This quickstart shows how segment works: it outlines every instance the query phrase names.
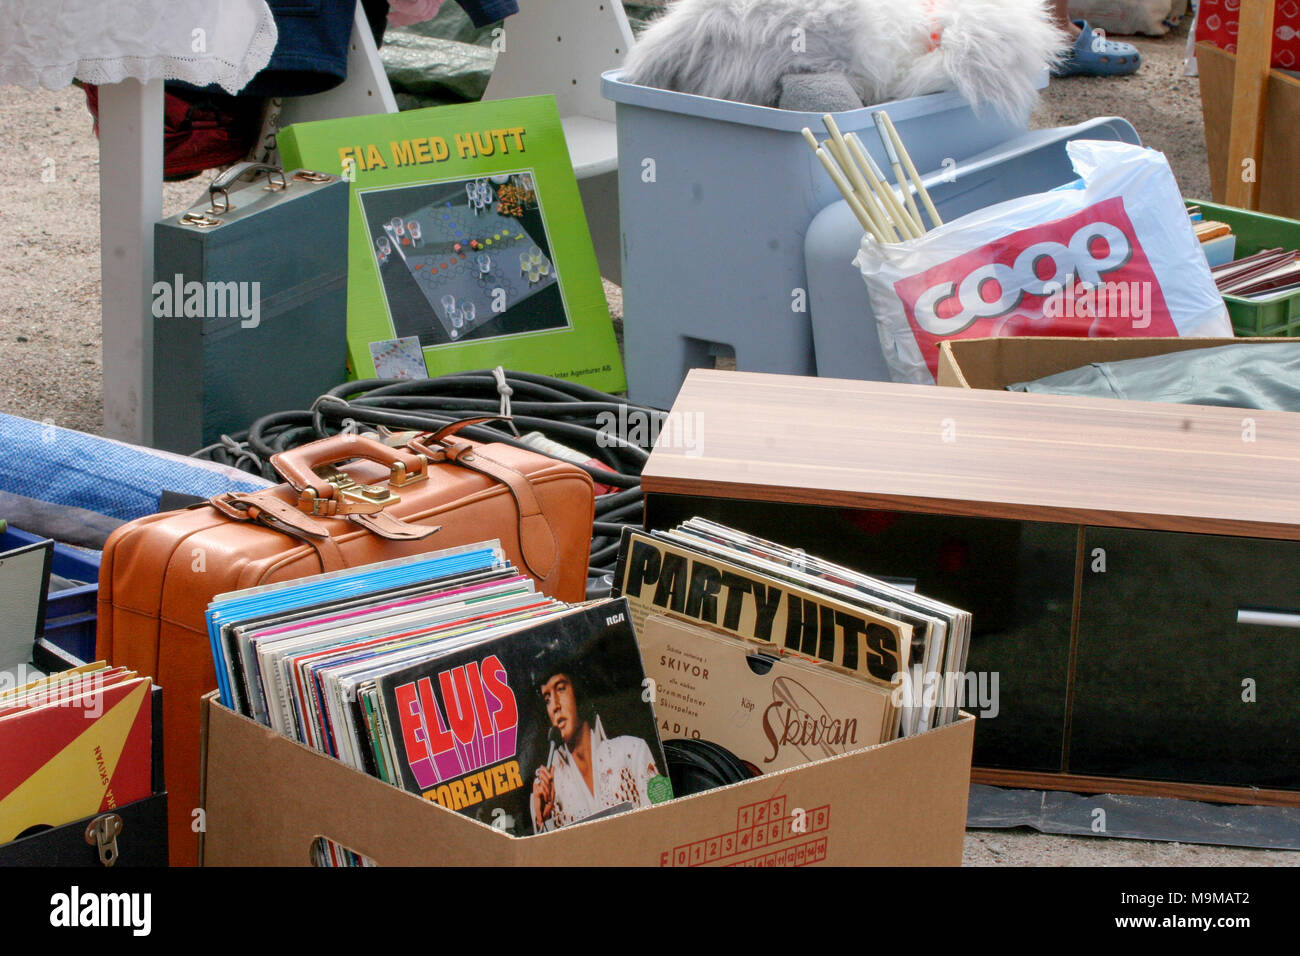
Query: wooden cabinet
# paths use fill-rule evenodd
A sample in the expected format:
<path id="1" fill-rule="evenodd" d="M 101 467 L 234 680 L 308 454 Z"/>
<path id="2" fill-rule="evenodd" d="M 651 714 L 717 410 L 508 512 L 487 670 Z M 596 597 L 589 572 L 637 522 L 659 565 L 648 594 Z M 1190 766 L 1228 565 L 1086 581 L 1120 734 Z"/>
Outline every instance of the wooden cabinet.
<path id="1" fill-rule="evenodd" d="M 648 528 L 668 527 L 693 515 L 705 516 L 879 575 L 914 579 L 919 590 L 973 611 L 975 625 L 967 668 L 987 688 L 996 674 L 996 713 L 976 725 L 973 779 L 997 784 L 1185 796 L 1213 800 L 1300 805 L 1300 415 L 710 371 L 691 372 L 672 412 L 696 417 L 696 448 L 657 447 L 644 473 Z"/>

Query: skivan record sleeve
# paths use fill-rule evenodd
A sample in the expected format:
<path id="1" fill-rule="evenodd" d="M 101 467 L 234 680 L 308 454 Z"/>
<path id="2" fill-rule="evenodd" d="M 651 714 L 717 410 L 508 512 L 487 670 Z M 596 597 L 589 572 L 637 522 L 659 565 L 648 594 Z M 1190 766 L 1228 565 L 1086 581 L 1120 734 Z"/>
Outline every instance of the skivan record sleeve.
<path id="1" fill-rule="evenodd" d="M 384 723 L 394 739 L 402 783 L 406 790 L 519 837 L 547 831 L 616 809 L 633 808 L 669 799 L 673 796 L 627 601 L 605 600 L 501 637 L 404 668 L 378 680 Z"/>

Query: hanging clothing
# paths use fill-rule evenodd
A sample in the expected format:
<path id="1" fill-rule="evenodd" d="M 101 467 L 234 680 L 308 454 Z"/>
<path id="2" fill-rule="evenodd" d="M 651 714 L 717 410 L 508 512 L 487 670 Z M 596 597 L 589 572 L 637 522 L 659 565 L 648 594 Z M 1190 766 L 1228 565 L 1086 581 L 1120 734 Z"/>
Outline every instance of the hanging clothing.
<path id="1" fill-rule="evenodd" d="M 405 26 L 429 20 L 436 16 L 444 0 L 389 0 L 388 22 L 395 26 Z M 480 28 L 503 19 L 518 12 L 517 0 L 456 0 L 470 18 L 474 26 Z"/>
<path id="2" fill-rule="evenodd" d="M 347 58 L 355 14 L 355 0 L 268 0 L 280 35 L 271 62 L 239 93 L 244 96 L 295 96 L 321 92 L 341 84 L 346 77 Z M 518 12 L 517 0 L 457 0 L 476 27 L 482 27 L 501 20 Z M 363 8 L 377 44 L 381 46 L 385 20 L 390 11 L 388 0 L 363 0 Z M 420 0 L 430 17 L 436 13 L 441 3 Z"/>
<path id="3" fill-rule="evenodd" d="M 519 12 L 517 0 L 456 0 L 469 16 L 475 27 L 482 27 L 502 20 Z"/>

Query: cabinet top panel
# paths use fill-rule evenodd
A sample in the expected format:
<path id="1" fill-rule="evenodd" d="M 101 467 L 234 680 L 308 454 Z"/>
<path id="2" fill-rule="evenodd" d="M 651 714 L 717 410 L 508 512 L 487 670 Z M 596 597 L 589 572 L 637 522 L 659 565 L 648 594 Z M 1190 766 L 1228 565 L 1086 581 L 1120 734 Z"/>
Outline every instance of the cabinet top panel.
<path id="1" fill-rule="evenodd" d="M 1296 539 L 1300 539 L 1300 414 L 1293 413 L 694 369 L 688 376 L 642 476 L 647 493 L 664 493 Z"/>

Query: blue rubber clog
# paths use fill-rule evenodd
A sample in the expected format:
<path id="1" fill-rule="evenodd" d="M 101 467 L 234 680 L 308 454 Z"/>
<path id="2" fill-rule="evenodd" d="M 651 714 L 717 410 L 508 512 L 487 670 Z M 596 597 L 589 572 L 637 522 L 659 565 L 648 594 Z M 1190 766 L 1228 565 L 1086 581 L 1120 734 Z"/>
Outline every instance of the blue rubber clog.
<path id="1" fill-rule="evenodd" d="M 1053 72 L 1054 76 L 1088 75 L 1097 76 L 1131 75 L 1141 67 L 1141 57 L 1136 47 L 1131 44 L 1109 40 L 1101 30 L 1095 30 L 1085 21 L 1073 21 L 1082 30 L 1068 56 Z"/>

